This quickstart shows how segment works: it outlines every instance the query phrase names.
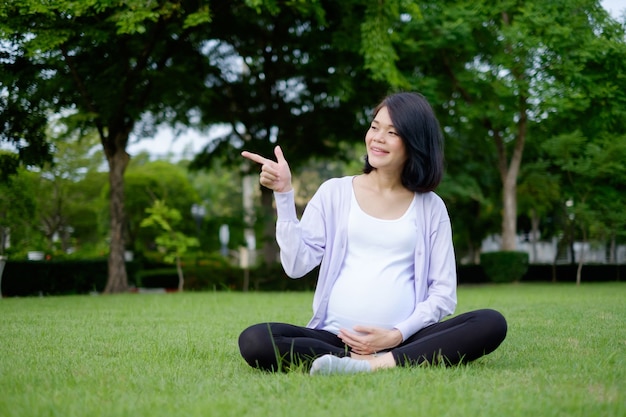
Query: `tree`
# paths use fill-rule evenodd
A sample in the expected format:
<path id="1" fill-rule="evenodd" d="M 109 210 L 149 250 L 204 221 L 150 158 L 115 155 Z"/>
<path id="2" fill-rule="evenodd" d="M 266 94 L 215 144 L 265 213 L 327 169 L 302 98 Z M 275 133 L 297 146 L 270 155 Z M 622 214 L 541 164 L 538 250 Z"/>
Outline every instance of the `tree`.
<path id="1" fill-rule="evenodd" d="M 190 247 L 194 247 L 199 245 L 198 239 L 194 237 L 189 237 L 174 228 L 181 221 L 182 217 L 179 211 L 168 207 L 163 200 L 155 200 L 153 206 L 146 209 L 147 216 L 141 223 L 141 227 L 157 226 L 161 231 L 154 242 L 165 252 L 164 261 L 171 263 L 175 263 L 179 279 L 178 291 L 183 291 L 184 283 L 184 277 L 181 259 Z"/>
<path id="2" fill-rule="evenodd" d="M 539 127 L 564 107 L 560 101 L 576 99 L 575 105 L 582 105 L 586 97 L 576 96 L 570 82 L 587 57 L 598 47 L 597 39 L 606 37 L 609 45 L 623 43 L 624 39 L 614 35 L 614 23 L 596 0 L 578 0 L 503 2 L 458 0 L 453 2 L 421 2 L 421 14 L 400 2 L 399 14 L 391 15 L 380 12 L 388 30 L 378 32 L 393 49 L 385 55 L 369 50 L 369 66 L 379 78 L 389 78 L 389 63 L 395 63 L 394 81 L 399 88 L 409 86 L 423 91 L 436 105 L 448 135 L 459 135 L 471 138 L 477 152 L 488 152 L 495 156 L 493 165 L 500 176 L 502 209 L 502 250 L 515 250 L 517 227 L 517 183 L 527 140 L 539 140 Z M 595 73 L 582 74 L 590 82 Z M 376 65 L 386 58 L 387 65 Z"/>
<path id="3" fill-rule="evenodd" d="M 83 254 L 90 256 L 102 256 L 108 253 L 106 239 L 108 235 L 108 196 L 102 192 L 107 188 L 108 176 L 106 172 L 96 171 L 89 171 L 78 181 L 71 183 L 68 188 L 69 201 L 66 206 L 67 214 L 72 230 L 73 243 L 78 255 Z"/>
<path id="4" fill-rule="evenodd" d="M 461 121 L 443 117 L 444 128 L 447 133 L 445 147 L 446 159 L 446 173 L 437 191 L 444 199 L 451 213 L 451 220 L 454 231 L 454 241 L 460 262 L 479 263 L 483 240 L 490 235 L 497 234 L 500 226 L 497 220 L 499 216 L 499 177 L 495 171 L 485 168 L 494 165 L 494 153 L 484 149 L 485 144 L 478 141 L 465 127 Z"/>
<path id="5" fill-rule="evenodd" d="M 45 130 L 48 124 L 46 110 L 40 105 L 39 100 L 44 92 L 38 92 L 28 99 L 20 96 L 19 91 L 36 91 L 42 76 L 37 68 L 27 65 L 25 58 L 13 56 L 15 52 L 11 47 L 9 36 L 11 31 L 7 32 L 2 22 L 0 25 L 0 39 L 4 43 L 0 43 L 0 143 L 4 142 L 17 152 L 0 151 L 0 183 L 6 183 L 10 176 L 16 174 L 20 166 L 28 167 L 39 166 L 51 161 L 50 147 L 46 140 Z M 0 5 L 0 22 L 4 21 L 6 17 L 4 14 L 6 5 Z M 17 71 L 22 75 L 18 79 L 13 76 Z"/>
<path id="6" fill-rule="evenodd" d="M 75 131 L 69 131 L 61 124 L 54 122 L 49 124 L 47 137 L 53 151 L 53 160 L 49 163 L 44 164 L 41 169 L 33 172 L 38 178 L 35 196 L 38 208 L 39 227 L 49 243 L 47 247 L 52 248 L 54 241 L 60 242 L 60 250 L 65 253 L 73 245 L 70 241 L 70 236 L 81 221 L 82 216 L 89 217 L 84 222 L 91 222 L 91 230 L 98 229 L 93 227 L 100 208 L 97 197 L 100 192 L 101 186 L 90 189 L 81 188 L 78 184 L 89 175 L 95 177 L 103 162 L 103 156 L 99 148 L 98 138 L 93 133 L 85 135 Z"/>
<path id="7" fill-rule="evenodd" d="M 0 182 L 0 256 L 4 256 L 10 239 L 13 248 L 21 240 L 25 241 L 33 236 L 32 225 L 37 224 L 36 217 L 36 204 L 33 183 L 28 176 L 26 170 L 22 167 L 3 182 Z"/>
<path id="8" fill-rule="evenodd" d="M 561 201 L 559 176 L 549 171 L 549 163 L 543 160 L 538 160 L 531 163 L 527 163 L 521 173 L 521 181 L 518 188 L 520 213 L 526 214 L 530 220 L 530 240 L 532 247 L 532 253 L 531 262 L 536 262 L 537 258 L 537 244 L 539 240 L 540 223 Z"/>
<path id="9" fill-rule="evenodd" d="M 454 233 L 453 239 L 459 262 L 479 263 L 482 243 L 484 238 L 496 232 L 497 226 L 493 219 L 497 217 L 497 205 L 494 198 L 483 192 L 483 190 L 489 191 L 481 181 L 480 175 L 473 176 L 467 173 L 450 174 L 448 172 L 437 191 L 445 201 L 448 209 L 451 213 L 451 220 Z"/>
<path id="10" fill-rule="evenodd" d="M 242 180 L 240 171 L 233 169 L 217 157 L 211 160 L 211 170 L 193 170 L 188 172 L 191 183 L 198 196 L 197 202 L 202 202 L 206 210 L 206 219 L 198 225 L 201 229 L 202 237 L 199 236 L 202 250 L 207 252 L 218 251 L 221 247 L 221 242 L 219 238 L 219 230 L 225 223 L 229 229 L 229 245 L 235 248 L 245 244 L 244 237 L 242 190 Z M 186 167 L 189 161 L 182 161 L 181 164 Z M 258 228 L 256 232 L 262 234 L 263 230 Z"/>
<path id="11" fill-rule="evenodd" d="M 166 161 L 153 161 L 140 164 L 132 161 L 127 171 L 125 179 L 125 210 L 127 215 L 126 236 L 127 247 L 137 252 L 143 251 L 148 243 L 153 241 L 154 235 L 140 226 L 146 214 L 146 209 L 152 206 L 156 200 L 161 201 L 167 201 L 169 207 L 185 215 L 181 218 L 179 228 L 183 233 L 191 233 L 195 228 L 190 214 L 190 210 L 193 204 L 198 202 L 199 198 L 188 177 L 186 170 L 182 167 Z"/>
<path id="12" fill-rule="evenodd" d="M 362 37 L 360 27 L 366 1 L 349 0 L 344 2 L 324 1 L 312 2 L 298 1 L 289 3 L 259 2 L 256 9 L 243 7 L 240 3 L 211 2 L 213 17 L 210 37 L 223 56 L 216 56 L 222 71 L 209 79 L 216 97 L 203 111 L 203 119 L 218 119 L 231 127 L 230 131 L 212 142 L 192 163 L 191 168 L 207 168 L 217 156 L 246 174 L 257 173 L 257 167 L 244 163 L 239 155 L 242 149 L 271 157 L 275 143 L 280 143 L 292 168 L 296 169 L 313 156 L 342 158 L 341 141 L 362 141 L 369 116 L 368 107 L 376 104 L 387 90 L 387 83 L 372 81 L 367 75 L 360 52 Z M 261 188 L 261 212 L 257 216 L 263 224 L 264 259 L 268 264 L 276 261 L 276 251 L 271 190 Z"/>
<path id="13" fill-rule="evenodd" d="M 47 137 L 54 156 L 51 162 L 43 164 L 41 168 L 21 169 L 11 177 L 7 185 L 6 199 L 9 204 L 3 215 L 7 220 L 6 230 L 12 229 L 12 243 L 15 248 L 37 250 L 68 254 L 69 249 L 80 252 L 80 245 L 103 242 L 106 234 L 100 226 L 99 219 L 105 206 L 101 201 L 101 191 L 106 182 L 106 173 L 100 171 L 104 159 L 95 136 L 81 136 L 65 131 L 61 125 L 50 123 Z"/>
<path id="14" fill-rule="evenodd" d="M 578 286 L 581 281 L 581 273 L 584 262 L 584 245 L 595 237 L 606 237 L 607 231 L 623 231 L 626 227 L 626 215 L 624 211 L 626 200 L 623 196 L 623 186 L 626 182 L 626 167 L 622 164 L 626 157 L 626 134 L 616 140 L 606 137 L 588 138 L 578 132 L 553 137 L 544 143 L 543 147 L 564 176 L 565 191 L 568 197 L 568 208 L 571 219 L 578 228 L 582 239 L 583 249 L 579 255 L 576 282 Z"/>
<path id="15" fill-rule="evenodd" d="M 580 231 L 583 242 L 596 238 L 611 242 L 612 247 L 626 226 L 623 192 L 626 177 L 623 162 L 626 157 L 626 79 L 622 76 L 626 71 L 626 26 L 609 19 L 600 23 L 592 34 L 587 34 L 585 48 L 572 49 L 569 62 L 555 67 L 554 71 L 560 73 L 570 87 L 570 94 L 554 100 L 552 105 L 558 112 L 543 127 L 546 137 L 551 138 L 542 146 L 562 176 L 562 185 L 571 203 L 569 211 Z M 584 256 L 580 256 L 576 283 L 580 283 Z M 615 257 L 614 248 L 609 257 Z M 562 126 L 568 126 L 565 132 Z"/>
<path id="16" fill-rule="evenodd" d="M 37 0 L 0 3 L 1 75 L 2 87 L 0 117 L 3 123 L 2 138 L 20 144 L 22 139 L 28 138 L 30 146 L 19 149 L 24 160 L 29 161 L 46 155 L 45 130 L 49 114 L 62 114 L 71 128 L 97 131 L 109 168 L 110 198 L 110 231 L 109 274 L 105 293 L 125 291 L 128 287 L 124 259 L 124 229 L 125 223 L 124 200 L 124 174 L 130 158 L 126 151 L 130 133 L 150 134 L 159 123 L 177 121 L 188 124 L 201 93 L 207 90 L 204 76 L 211 71 L 203 50 L 207 47 L 204 37 L 197 35 L 210 19 L 208 7 L 195 1 L 181 0 L 147 2 L 140 0 L 121 2 L 112 0 L 58 1 L 44 4 Z"/>

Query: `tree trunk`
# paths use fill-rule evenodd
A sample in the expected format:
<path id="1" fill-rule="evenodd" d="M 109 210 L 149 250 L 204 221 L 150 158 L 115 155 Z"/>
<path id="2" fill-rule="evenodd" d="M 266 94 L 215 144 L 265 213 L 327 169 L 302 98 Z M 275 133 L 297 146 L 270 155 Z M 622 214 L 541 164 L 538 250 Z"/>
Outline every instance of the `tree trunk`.
<path id="1" fill-rule="evenodd" d="M 6 262 L 6 257 L 0 255 L 0 298 L 2 298 L 2 278 L 3 272 Z"/>
<path id="2" fill-rule="evenodd" d="M 581 283 L 582 275 L 582 270 L 584 262 L 585 248 L 585 246 L 587 242 L 587 234 L 583 227 L 583 240 L 581 244 L 581 248 L 580 253 L 577 270 L 576 277 L 576 284 L 578 287 Z"/>
<path id="3" fill-rule="evenodd" d="M 567 250 L 569 251 L 570 261 L 571 266 L 576 264 L 576 260 L 574 247 L 575 237 L 575 230 L 574 221 L 570 219 L 569 223 L 568 232 L 569 232 L 568 239 L 568 243 L 567 241 L 568 246 Z"/>
<path id="4" fill-rule="evenodd" d="M 248 292 L 249 288 L 250 275 L 250 271 L 249 267 L 245 267 L 243 270 L 243 280 L 242 291 L 244 292 Z"/>
<path id="5" fill-rule="evenodd" d="M 537 262 L 537 245 L 539 238 L 539 229 L 540 219 L 535 209 L 531 209 L 531 238 L 532 258 L 532 262 Z"/>
<path id="6" fill-rule="evenodd" d="M 6 246 L 8 238 L 9 230 L 9 228 L 2 226 L 0 226 L 0 256 L 3 256 Z"/>
<path id="7" fill-rule="evenodd" d="M 256 250 L 257 244 L 256 240 L 255 227 L 256 217 L 254 207 L 253 192 L 254 186 L 257 176 L 249 174 L 243 177 L 242 182 L 242 192 L 244 215 L 244 231 L 245 249 L 246 247 L 245 255 L 247 258 L 246 262 L 241 261 L 240 264 L 246 268 L 253 267 L 256 263 Z"/>
<path id="8" fill-rule="evenodd" d="M 502 223 L 502 238 L 501 249 L 505 251 L 514 251 L 516 248 L 517 211 L 516 184 L 516 177 L 512 180 L 506 180 L 503 184 L 503 191 L 502 200 L 503 204 Z"/>
<path id="9" fill-rule="evenodd" d="M 261 202 L 263 213 L 263 257 L 265 265 L 271 265 L 277 262 L 278 256 L 278 248 L 275 236 L 276 231 L 275 227 L 276 221 L 276 217 L 274 213 L 273 200 L 273 191 L 262 186 Z"/>
<path id="10" fill-rule="evenodd" d="M 108 261 L 108 278 L 104 293 L 118 293 L 128 291 L 128 282 L 124 256 L 125 249 L 124 234 L 125 223 L 124 200 L 124 174 L 129 162 L 130 158 L 124 147 L 128 137 L 127 133 L 124 138 L 121 132 L 112 143 L 108 140 L 103 142 L 103 144 L 109 167 L 110 200 L 110 249 Z"/>
<path id="11" fill-rule="evenodd" d="M 501 250 L 508 251 L 512 251 L 516 250 L 517 215 L 517 180 L 520 169 L 524 147 L 527 123 L 527 117 L 524 97 L 520 97 L 520 119 L 517 126 L 518 132 L 514 142 L 514 146 L 510 161 L 508 161 L 505 142 L 502 132 L 494 132 L 494 136 L 498 157 L 498 167 L 502 184 L 502 201 L 503 205 L 502 218 L 502 239 Z"/>
<path id="12" fill-rule="evenodd" d="M 617 255 L 616 236 L 615 232 L 611 232 L 610 243 L 609 248 L 608 263 L 613 264 L 617 264 Z"/>
<path id="13" fill-rule="evenodd" d="M 182 293 L 184 286 L 184 277 L 181 262 L 180 256 L 176 256 L 176 265 L 178 277 L 179 278 L 178 285 L 178 291 Z"/>
<path id="14" fill-rule="evenodd" d="M 578 287 L 581 283 L 582 273 L 582 271 L 584 260 L 584 256 L 585 252 L 584 247 L 585 242 L 582 242 L 580 255 L 579 258 L 576 275 L 576 284 Z"/>

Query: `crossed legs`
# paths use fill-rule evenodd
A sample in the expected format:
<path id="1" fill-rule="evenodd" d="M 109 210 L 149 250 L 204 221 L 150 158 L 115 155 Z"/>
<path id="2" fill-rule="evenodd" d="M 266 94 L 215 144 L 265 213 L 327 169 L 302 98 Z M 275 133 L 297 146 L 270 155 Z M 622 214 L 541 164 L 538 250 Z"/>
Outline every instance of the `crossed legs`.
<path id="1" fill-rule="evenodd" d="M 352 355 L 349 350 L 335 334 L 326 331 L 281 323 L 261 323 L 252 326 L 243 331 L 239 338 L 240 352 L 247 363 L 254 367 L 270 371 L 286 371 L 293 364 L 304 364 L 308 366 L 316 359 L 326 355 L 331 355 L 336 358 L 325 358 L 313 366 L 314 370 L 324 365 L 322 373 L 342 372 L 342 368 L 348 368 L 347 372 L 358 372 L 396 366 L 412 366 L 423 363 L 443 363 L 450 365 L 472 361 L 495 350 L 505 338 L 507 330 L 506 320 L 498 311 L 487 309 L 465 313 L 427 327 L 408 338 L 401 344 L 385 353 L 365 356 Z M 366 360 L 368 365 L 352 363 L 353 361 Z M 345 360 L 338 361 L 338 358 L 353 358 Z"/>

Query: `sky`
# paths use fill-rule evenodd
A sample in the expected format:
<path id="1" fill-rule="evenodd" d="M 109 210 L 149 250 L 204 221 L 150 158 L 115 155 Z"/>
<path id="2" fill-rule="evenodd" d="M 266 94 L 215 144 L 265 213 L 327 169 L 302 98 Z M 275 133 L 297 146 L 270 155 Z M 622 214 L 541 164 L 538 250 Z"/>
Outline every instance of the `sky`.
<path id="1" fill-rule="evenodd" d="M 159 130 L 154 138 L 132 139 L 127 149 L 131 156 L 136 155 L 143 151 L 148 152 L 153 158 L 162 158 L 169 157 L 173 159 L 178 159 L 187 151 L 190 157 L 197 153 L 209 143 L 213 134 L 224 131 L 217 128 L 213 129 L 207 133 L 204 133 L 193 130 L 189 130 L 177 136 L 172 129 L 166 127 Z M 626 0 L 602 0 L 601 3 L 606 10 L 616 18 L 626 12 Z"/>
<path id="2" fill-rule="evenodd" d="M 601 3 L 605 9 L 606 9 L 616 18 L 620 16 L 626 9 L 626 0 L 602 0 Z"/>
<path id="3" fill-rule="evenodd" d="M 212 128 L 207 132 L 202 132 L 192 129 L 177 133 L 172 129 L 168 127 L 164 127 L 159 129 L 153 138 L 146 138 L 140 139 L 131 137 L 126 151 L 132 156 L 136 155 L 142 152 L 147 152 L 154 158 L 164 158 L 176 160 L 186 154 L 189 159 L 202 150 L 216 133 L 223 132 L 223 128 L 219 127 Z"/>

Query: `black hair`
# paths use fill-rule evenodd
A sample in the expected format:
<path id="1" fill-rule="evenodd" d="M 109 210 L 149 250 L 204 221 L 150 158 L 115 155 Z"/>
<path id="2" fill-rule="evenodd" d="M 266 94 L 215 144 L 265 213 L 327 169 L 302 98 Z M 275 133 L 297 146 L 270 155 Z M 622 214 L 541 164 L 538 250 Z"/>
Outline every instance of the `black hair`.
<path id="1" fill-rule="evenodd" d="M 443 135 L 438 121 L 432 108 L 424 96 L 418 93 L 401 92 L 389 95 L 374 109 L 373 114 L 374 118 L 381 108 L 386 107 L 388 111 L 394 127 L 405 145 L 408 157 L 401 175 L 401 183 L 408 189 L 415 192 L 426 192 L 433 191 L 439 184 L 443 176 L 444 167 L 443 146 Z M 363 171 L 366 175 L 375 169 L 370 165 L 366 156 Z"/>

